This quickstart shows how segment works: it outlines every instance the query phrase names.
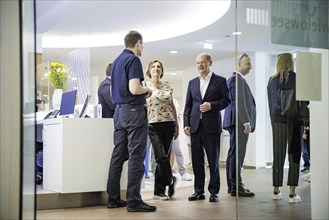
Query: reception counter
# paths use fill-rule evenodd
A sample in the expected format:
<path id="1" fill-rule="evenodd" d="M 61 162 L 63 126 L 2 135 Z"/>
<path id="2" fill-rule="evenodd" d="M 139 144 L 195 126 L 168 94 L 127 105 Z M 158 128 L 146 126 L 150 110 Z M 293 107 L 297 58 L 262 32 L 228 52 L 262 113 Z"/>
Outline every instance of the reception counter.
<path id="1" fill-rule="evenodd" d="M 43 124 L 42 138 L 43 142 L 43 187 L 44 189 L 60 193 L 72 193 L 89 192 L 106 191 L 107 178 L 111 155 L 114 147 L 113 142 L 113 119 L 95 118 L 57 118 L 53 119 L 48 119 L 38 122 Z M 121 180 L 121 189 L 126 189 L 127 181 L 127 163 L 125 163 Z"/>

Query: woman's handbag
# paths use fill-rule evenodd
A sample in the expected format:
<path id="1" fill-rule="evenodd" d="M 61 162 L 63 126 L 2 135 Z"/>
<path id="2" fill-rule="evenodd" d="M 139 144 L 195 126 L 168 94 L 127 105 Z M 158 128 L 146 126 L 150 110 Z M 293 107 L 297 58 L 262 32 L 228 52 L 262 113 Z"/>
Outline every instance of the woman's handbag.
<path id="1" fill-rule="evenodd" d="M 298 101 L 299 109 L 299 114 L 300 120 L 304 121 L 308 121 L 309 119 L 309 111 L 308 102 L 306 101 Z"/>
<path id="2" fill-rule="evenodd" d="M 286 117 L 288 121 L 294 121 L 299 118 L 299 101 L 296 101 L 294 89 L 291 89 L 287 90 L 282 90 L 280 91 L 281 105 L 281 115 Z"/>
<path id="3" fill-rule="evenodd" d="M 281 115 L 287 116 L 290 115 L 294 115 L 296 112 L 296 105 L 294 89 L 290 89 L 288 90 L 282 90 L 280 91 L 281 107 Z"/>

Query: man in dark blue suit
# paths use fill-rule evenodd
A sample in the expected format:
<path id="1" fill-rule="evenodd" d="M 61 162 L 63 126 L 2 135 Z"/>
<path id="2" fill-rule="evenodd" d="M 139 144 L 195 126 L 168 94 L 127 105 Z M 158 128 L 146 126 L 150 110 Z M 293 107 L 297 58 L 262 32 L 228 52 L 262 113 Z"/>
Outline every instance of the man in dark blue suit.
<path id="1" fill-rule="evenodd" d="M 98 103 L 102 105 L 102 118 L 113 118 L 114 113 L 115 109 L 115 103 L 114 105 L 112 101 L 111 90 L 111 82 L 110 75 L 111 63 L 107 66 L 106 71 L 106 78 L 103 80 L 98 89 Z"/>
<path id="2" fill-rule="evenodd" d="M 197 56 L 196 60 L 199 76 L 193 79 L 189 82 L 184 113 L 184 131 L 186 135 L 191 136 L 192 165 L 195 177 L 194 187 L 195 193 L 187 199 L 190 201 L 201 200 L 205 199 L 204 193 L 205 177 L 205 170 L 204 153 L 206 153 L 210 171 L 210 179 L 208 189 L 211 195 L 209 199 L 210 202 L 218 202 L 219 200 L 218 194 L 220 187 L 219 163 L 220 136 L 222 131 L 221 120 L 221 115 L 220 111 L 226 107 L 230 101 L 228 97 L 228 90 L 225 78 L 217 75 L 210 70 L 212 64 L 212 60 L 209 54 L 204 53 Z"/>
<path id="3" fill-rule="evenodd" d="M 231 103 L 225 110 L 223 128 L 230 133 L 230 147 L 226 162 L 226 167 L 228 191 L 233 196 L 249 197 L 253 197 L 255 194 L 249 190 L 244 188 L 241 176 L 241 170 L 244 161 L 249 134 L 255 130 L 256 118 L 256 107 L 254 98 L 246 81 L 243 76 L 247 75 L 252 68 L 248 54 L 243 54 L 237 57 L 236 70 L 228 80 L 229 96 Z M 238 168 L 236 168 L 236 155 L 238 155 Z M 237 114 L 239 118 L 235 118 Z"/>

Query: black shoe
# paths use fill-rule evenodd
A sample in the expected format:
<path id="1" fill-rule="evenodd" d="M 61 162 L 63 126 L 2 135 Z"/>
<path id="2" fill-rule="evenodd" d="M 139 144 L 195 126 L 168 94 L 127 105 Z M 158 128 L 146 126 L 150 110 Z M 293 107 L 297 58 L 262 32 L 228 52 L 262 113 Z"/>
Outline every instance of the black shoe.
<path id="1" fill-rule="evenodd" d="M 127 202 L 123 200 L 120 200 L 120 202 L 108 202 L 108 203 L 107 207 L 110 208 L 114 208 L 125 207 L 127 206 Z"/>
<path id="2" fill-rule="evenodd" d="M 254 193 L 247 189 L 241 188 L 240 190 L 239 188 L 238 195 L 238 196 L 243 197 L 254 197 L 255 195 Z M 237 195 L 236 190 L 232 190 L 231 195 L 231 196 L 235 196 Z"/>
<path id="3" fill-rule="evenodd" d="M 308 173 L 309 171 L 309 167 L 305 167 L 300 171 L 303 173 Z"/>
<path id="4" fill-rule="evenodd" d="M 174 194 L 175 196 L 175 191 L 177 182 L 177 178 L 174 176 L 173 175 L 173 180 L 171 181 L 173 181 L 171 185 L 169 185 L 168 194 L 169 197 L 172 198 L 173 198 Z"/>
<path id="5" fill-rule="evenodd" d="M 231 188 L 228 188 L 228 192 L 227 190 L 228 194 L 231 194 L 232 190 Z M 250 190 L 248 189 L 243 189 L 247 192 L 250 192 Z M 235 187 L 233 188 L 235 189 Z M 235 191 L 236 190 L 234 190 L 234 191 Z"/>
<path id="6" fill-rule="evenodd" d="M 209 202 L 219 202 L 219 199 L 218 194 L 211 194 L 211 196 L 209 198 Z"/>
<path id="7" fill-rule="evenodd" d="M 133 207 L 129 207 L 127 208 L 128 212 L 152 212 L 156 211 L 156 206 L 151 206 L 143 202 L 141 204 Z"/>
<path id="8" fill-rule="evenodd" d="M 199 194 L 195 193 L 189 197 L 188 198 L 189 201 L 204 200 L 205 200 L 205 198 L 204 194 Z"/>

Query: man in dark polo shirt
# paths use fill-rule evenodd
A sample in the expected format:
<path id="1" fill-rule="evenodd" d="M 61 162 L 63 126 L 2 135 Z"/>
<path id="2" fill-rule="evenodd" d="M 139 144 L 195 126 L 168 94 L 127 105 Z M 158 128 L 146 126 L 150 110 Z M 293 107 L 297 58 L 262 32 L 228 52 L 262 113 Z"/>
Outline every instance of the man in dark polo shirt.
<path id="1" fill-rule="evenodd" d="M 126 49 L 116 58 L 112 64 L 111 70 L 112 88 L 112 99 L 116 107 L 114 115 L 114 147 L 110 164 L 107 187 L 108 199 L 108 208 L 127 207 L 128 212 L 152 212 L 156 210 L 156 206 L 151 206 L 143 202 L 140 194 L 141 184 L 144 172 L 144 160 L 146 149 L 147 133 L 148 125 L 146 107 L 146 98 L 152 94 L 152 91 L 147 87 L 142 86 L 141 83 L 144 79 L 143 69 L 139 58 L 142 54 L 143 48 L 142 35 L 136 31 L 131 31 L 125 36 L 124 41 Z M 127 202 L 120 198 L 120 181 L 123 164 L 128 159 L 128 181 L 126 194 Z"/>
<path id="2" fill-rule="evenodd" d="M 112 63 L 109 63 L 107 67 L 105 73 L 106 71 L 106 77 L 99 86 L 98 91 L 98 103 L 101 104 L 102 108 L 102 118 L 113 118 L 114 113 L 115 109 L 115 106 L 112 101 L 111 89 L 111 85 L 110 70 Z"/>

